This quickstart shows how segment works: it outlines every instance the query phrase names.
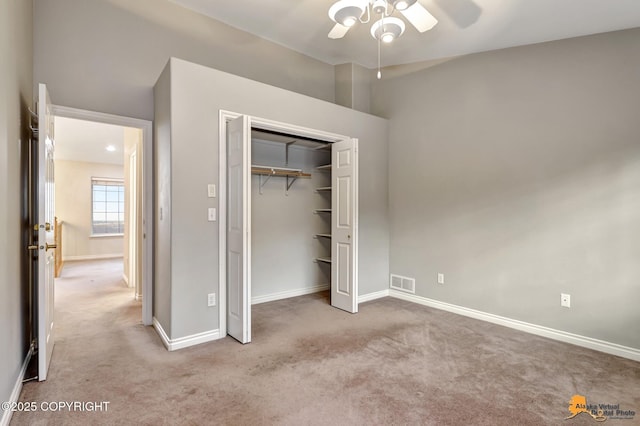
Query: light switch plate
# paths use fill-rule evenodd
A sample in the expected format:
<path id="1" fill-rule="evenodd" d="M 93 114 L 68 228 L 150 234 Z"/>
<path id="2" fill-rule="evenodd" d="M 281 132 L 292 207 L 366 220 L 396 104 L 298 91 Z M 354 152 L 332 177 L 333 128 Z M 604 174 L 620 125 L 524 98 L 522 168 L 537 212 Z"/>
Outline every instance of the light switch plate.
<path id="1" fill-rule="evenodd" d="M 210 222 L 216 221 L 216 208 L 209 208 L 208 211 L 208 221 L 212 221 Z"/>
<path id="2" fill-rule="evenodd" d="M 214 184 L 208 184 L 208 197 L 211 198 L 215 198 L 216 196 L 216 185 Z"/>

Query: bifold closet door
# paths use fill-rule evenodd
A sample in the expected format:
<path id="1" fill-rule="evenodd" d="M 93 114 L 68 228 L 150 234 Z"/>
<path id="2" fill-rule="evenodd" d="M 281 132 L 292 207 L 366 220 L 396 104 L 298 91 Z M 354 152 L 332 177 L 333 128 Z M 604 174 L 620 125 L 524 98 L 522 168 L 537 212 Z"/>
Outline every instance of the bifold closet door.
<path id="1" fill-rule="evenodd" d="M 242 343 L 249 343 L 251 339 L 251 273 L 250 220 L 251 209 L 250 202 L 250 119 L 246 116 L 241 116 L 227 123 L 227 180 L 228 184 L 227 251 L 227 333 Z"/>
<path id="2" fill-rule="evenodd" d="M 355 314 L 358 310 L 357 266 L 358 238 L 358 176 L 357 139 L 349 139 L 332 144 L 332 248 L 331 253 L 332 261 L 331 302 L 333 306 Z"/>

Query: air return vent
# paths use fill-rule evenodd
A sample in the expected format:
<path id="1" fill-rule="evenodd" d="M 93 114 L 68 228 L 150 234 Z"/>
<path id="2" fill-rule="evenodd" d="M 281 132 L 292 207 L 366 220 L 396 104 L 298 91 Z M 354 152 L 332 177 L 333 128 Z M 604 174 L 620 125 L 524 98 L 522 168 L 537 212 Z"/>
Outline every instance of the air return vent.
<path id="1" fill-rule="evenodd" d="M 413 294 L 415 294 L 415 278 L 404 277 L 399 275 L 391 274 L 390 277 L 390 288 Z"/>

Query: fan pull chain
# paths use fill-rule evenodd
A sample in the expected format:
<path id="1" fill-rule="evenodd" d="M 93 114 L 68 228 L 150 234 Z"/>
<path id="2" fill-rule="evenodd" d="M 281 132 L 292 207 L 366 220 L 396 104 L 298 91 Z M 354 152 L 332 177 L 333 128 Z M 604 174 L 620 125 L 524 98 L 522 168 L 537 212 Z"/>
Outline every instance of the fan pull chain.
<path id="1" fill-rule="evenodd" d="M 380 59 L 381 53 L 381 37 L 378 37 L 378 64 L 377 79 L 381 79 Z"/>

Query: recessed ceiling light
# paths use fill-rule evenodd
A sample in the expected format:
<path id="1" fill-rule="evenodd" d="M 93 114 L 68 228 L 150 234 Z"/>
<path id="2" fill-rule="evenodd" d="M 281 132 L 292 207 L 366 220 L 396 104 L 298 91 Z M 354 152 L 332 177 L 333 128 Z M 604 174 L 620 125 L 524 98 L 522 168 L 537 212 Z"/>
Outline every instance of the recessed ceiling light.
<path id="1" fill-rule="evenodd" d="M 116 151 L 116 147 L 113 145 L 108 145 L 106 148 L 106 150 L 110 152 L 114 152 Z"/>

